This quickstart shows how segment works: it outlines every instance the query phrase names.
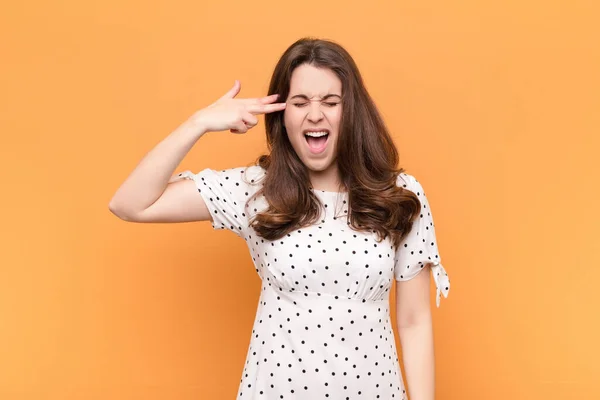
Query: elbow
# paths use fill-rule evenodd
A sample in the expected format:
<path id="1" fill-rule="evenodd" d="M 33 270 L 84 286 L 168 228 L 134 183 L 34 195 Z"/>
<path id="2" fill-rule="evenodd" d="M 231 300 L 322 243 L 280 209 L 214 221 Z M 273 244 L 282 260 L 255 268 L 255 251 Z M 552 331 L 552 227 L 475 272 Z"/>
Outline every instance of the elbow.
<path id="1" fill-rule="evenodd" d="M 408 328 L 425 324 L 430 324 L 432 323 L 430 310 L 426 309 L 420 309 L 416 310 L 405 310 L 402 312 L 397 313 L 397 325 L 399 329 Z"/>
<path id="2" fill-rule="evenodd" d="M 414 318 L 402 317 L 404 318 L 397 318 L 397 325 L 398 329 L 410 328 L 411 327 L 417 325 L 417 320 Z"/>
<path id="3" fill-rule="evenodd" d="M 114 198 L 110 200 L 108 207 L 110 212 L 115 215 L 119 216 L 120 212 L 119 213 L 119 208 L 116 203 L 114 199 Z"/>
<path id="4" fill-rule="evenodd" d="M 109 204 L 109 211 L 120 219 L 126 221 L 133 221 L 132 217 L 131 219 L 129 215 L 129 214 L 125 212 L 112 201 Z"/>

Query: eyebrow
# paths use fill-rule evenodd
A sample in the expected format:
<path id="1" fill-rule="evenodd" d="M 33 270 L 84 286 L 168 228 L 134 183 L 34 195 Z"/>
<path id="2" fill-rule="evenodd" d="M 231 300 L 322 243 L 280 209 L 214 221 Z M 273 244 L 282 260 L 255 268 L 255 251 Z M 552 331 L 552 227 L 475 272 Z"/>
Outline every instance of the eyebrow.
<path id="1" fill-rule="evenodd" d="M 298 94 L 300 95 L 295 95 L 290 98 L 290 100 L 291 100 L 295 98 L 302 98 L 308 100 L 309 100 L 308 96 L 307 96 L 304 94 Z M 323 100 L 327 99 L 331 97 L 339 97 L 341 100 L 341 96 L 340 96 L 336 94 L 327 94 L 321 99 Z"/>

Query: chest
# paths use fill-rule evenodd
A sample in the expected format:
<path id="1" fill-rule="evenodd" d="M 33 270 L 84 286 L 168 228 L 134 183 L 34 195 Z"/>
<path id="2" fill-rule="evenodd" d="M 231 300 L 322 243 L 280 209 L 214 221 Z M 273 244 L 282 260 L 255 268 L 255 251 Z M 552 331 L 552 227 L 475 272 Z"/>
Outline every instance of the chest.
<path id="1" fill-rule="evenodd" d="M 281 289 L 293 291 L 323 292 L 334 295 L 347 296 L 362 296 L 369 297 L 390 287 L 393 275 L 394 254 L 389 237 L 378 243 L 376 233 L 355 231 L 348 226 L 345 218 L 329 218 L 318 224 L 293 231 L 278 240 L 268 241 L 261 238 L 249 244 L 256 268 L 263 279 Z"/>

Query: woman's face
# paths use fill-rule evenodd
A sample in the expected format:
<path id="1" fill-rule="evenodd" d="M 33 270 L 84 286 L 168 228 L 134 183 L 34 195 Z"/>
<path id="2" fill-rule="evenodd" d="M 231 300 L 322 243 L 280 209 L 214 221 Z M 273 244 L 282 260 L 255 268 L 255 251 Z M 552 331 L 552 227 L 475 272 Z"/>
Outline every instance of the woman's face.
<path id="1" fill-rule="evenodd" d="M 342 92 L 342 83 L 335 73 L 328 69 L 317 68 L 308 64 L 304 64 L 299 66 L 293 71 L 290 84 L 290 92 L 286 100 L 287 105 L 284 111 L 284 122 L 289 139 L 298 156 L 309 169 L 315 172 L 328 172 L 336 169 L 335 160 L 336 147 L 342 110 L 341 100 Z M 309 130 L 313 136 L 327 135 L 320 137 L 308 137 Z"/>

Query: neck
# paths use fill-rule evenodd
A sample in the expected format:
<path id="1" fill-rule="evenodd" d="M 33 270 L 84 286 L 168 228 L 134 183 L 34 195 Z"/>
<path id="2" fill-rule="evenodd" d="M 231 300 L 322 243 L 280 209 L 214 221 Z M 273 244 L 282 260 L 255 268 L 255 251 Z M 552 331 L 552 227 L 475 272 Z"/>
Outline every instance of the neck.
<path id="1" fill-rule="evenodd" d="M 330 167 L 322 171 L 317 171 L 309 170 L 309 175 L 311 183 L 313 189 L 334 192 L 338 192 L 345 191 L 345 189 L 342 185 L 337 166 L 334 162 Z"/>

